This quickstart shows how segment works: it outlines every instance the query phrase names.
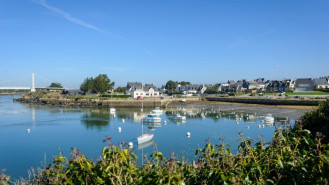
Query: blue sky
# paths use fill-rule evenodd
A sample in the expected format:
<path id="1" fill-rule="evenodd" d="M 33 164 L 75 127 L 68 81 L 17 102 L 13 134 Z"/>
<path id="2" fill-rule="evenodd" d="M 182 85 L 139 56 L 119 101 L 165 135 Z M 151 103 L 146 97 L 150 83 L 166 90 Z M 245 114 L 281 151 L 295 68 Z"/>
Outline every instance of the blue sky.
<path id="1" fill-rule="evenodd" d="M 205 0 L 158 0 L 119 1 L 99 0 L 0 0 L 0 86 L 13 85 L 26 86 L 30 84 L 31 72 L 36 73 L 36 86 L 47 86 L 52 81 L 60 82 L 66 87 L 78 87 L 85 78 L 105 73 L 119 86 L 125 86 L 127 81 L 142 81 L 158 85 L 165 84 L 168 80 L 189 81 L 193 83 L 214 83 L 234 79 L 254 79 L 260 77 L 271 79 L 329 76 L 329 1 L 311 0 L 307 1 L 299 0 L 240 0 L 211 1 Z"/>

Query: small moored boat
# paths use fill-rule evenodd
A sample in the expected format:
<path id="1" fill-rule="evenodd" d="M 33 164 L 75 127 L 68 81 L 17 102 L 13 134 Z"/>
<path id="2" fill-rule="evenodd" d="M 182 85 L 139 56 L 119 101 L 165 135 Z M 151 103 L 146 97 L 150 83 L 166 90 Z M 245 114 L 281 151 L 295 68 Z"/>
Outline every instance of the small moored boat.
<path id="1" fill-rule="evenodd" d="M 161 118 L 160 118 L 155 114 L 148 114 L 147 117 L 143 118 L 143 120 L 141 121 L 146 122 L 161 122 Z"/>
<path id="2" fill-rule="evenodd" d="M 148 142 L 152 140 L 154 135 L 152 134 L 142 134 L 141 136 L 137 137 L 138 144 L 140 144 Z"/>
<path id="3" fill-rule="evenodd" d="M 274 121 L 274 116 L 273 118 L 271 114 L 267 114 L 265 117 L 265 122 L 269 123 L 273 123 Z"/>

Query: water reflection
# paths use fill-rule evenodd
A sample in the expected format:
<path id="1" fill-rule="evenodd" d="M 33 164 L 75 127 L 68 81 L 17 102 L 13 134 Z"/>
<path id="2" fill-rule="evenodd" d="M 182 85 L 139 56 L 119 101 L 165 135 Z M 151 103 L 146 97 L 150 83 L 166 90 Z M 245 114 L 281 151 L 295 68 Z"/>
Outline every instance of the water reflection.
<path id="1" fill-rule="evenodd" d="M 81 123 L 82 123 L 87 127 L 85 128 L 90 129 L 97 128 L 98 130 L 102 130 L 104 128 L 108 127 L 108 126 L 110 122 L 111 118 L 115 117 L 106 110 L 99 110 L 95 109 L 97 110 L 93 110 L 86 112 L 84 112 L 81 118 Z"/>
<path id="2" fill-rule="evenodd" d="M 242 123 L 255 123 L 260 122 L 264 123 L 267 127 L 275 126 L 275 124 L 290 124 L 292 120 L 290 118 L 286 117 L 274 117 L 271 115 L 257 115 L 257 113 L 233 112 L 235 111 L 220 111 L 220 109 L 207 109 L 204 108 L 200 109 L 171 109 L 166 111 L 165 113 L 168 118 L 171 122 L 176 123 L 177 125 L 188 122 L 190 120 L 198 120 L 196 119 L 202 120 L 208 118 L 209 118 L 217 122 L 221 120 L 231 120 L 236 122 L 237 124 Z M 175 116 L 176 115 L 182 115 L 186 116 L 187 121 L 179 121 L 171 118 Z"/>
<path id="3" fill-rule="evenodd" d="M 152 140 L 145 143 L 139 144 L 138 143 L 137 149 L 139 150 L 149 147 L 150 146 L 155 142 Z"/>
<path id="4" fill-rule="evenodd" d="M 161 127 L 161 123 L 159 122 L 144 122 L 143 125 L 147 126 L 148 129 L 154 131 L 156 128 Z"/>
<path id="5" fill-rule="evenodd" d="M 162 118 L 162 123 L 149 123 L 144 125 L 144 133 L 150 131 L 154 136 L 154 141 L 138 146 L 136 140 L 137 137 L 142 134 L 141 130 L 141 119 L 147 115 L 152 109 L 145 109 L 141 112 L 140 108 L 135 109 L 123 108 L 116 108 L 116 115 L 111 116 L 109 109 L 103 108 L 70 108 L 28 104 L 13 102 L 11 98 L 3 97 L 0 101 L 0 142 L 1 151 L 7 152 L 0 152 L 0 167 L 6 168 L 13 177 L 26 176 L 26 171 L 32 166 L 37 168 L 43 158 L 45 153 L 49 156 L 58 155 L 58 145 L 62 148 L 66 157 L 69 157 L 68 152 L 74 145 L 78 148 L 91 159 L 97 159 L 99 156 L 99 151 L 104 145 L 103 140 L 105 136 L 109 136 L 113 138 L 113 143 L 118 143 L 123 141 L 136 143 L 134 148 L 139 161 L 143 159 L 144 154 L 148 156 L 155 151 L 151 146 L 154 142 L 158 150 L 162 152 L 164 156 L 169 156 L 173 150 L 177 155 L 186 157 L 186 159 L 195 160 L 194 151 L 199 147 L 203 147 L 205 139 L 209 138 L 212 143 L 218 143 L 218 138 L 225 138 L 225 143 L 231 144 L 233 154 L 237 149 L 239 144 L 237 131 L 242 131 L 246 136 L 250 137 L 256 141 L 259 135 L 263 135 L 266 141 L 270 141 L 276 128 L 279 128 L 281 124 L 287 125 L 293 121 L 289 118 L 285 117 L 274 117 L 274 124 L 264 122 L 266 116 L 248 112 L 235 112 L 234 110 L 222 111 L 219 107 L 215 108 L 208 107 L 196 108 L 176 108 L 163 110 L 166 113 L 158 116 Z M 179 114 L 186 117 L 186 122 L 179 122 L 169 119 L 170 116 Z M 22 146 L 26 155 L 22 156 L 17 153 L 17 147 L 12 146 Z M 187 132 L 191 133 L 190 138 L 186 137 Z M 122 128 L 122 132 L 118 132 L 118 127 Z M 31 129 L 31 133 L 27 134 L 27 129 Z M 50 157 L 47 162 L 52 162 Z M 268 113 L 271 113 L 271 109 L 268 109 Z M 121 122 L 124 118 L 125 122 Z"/>

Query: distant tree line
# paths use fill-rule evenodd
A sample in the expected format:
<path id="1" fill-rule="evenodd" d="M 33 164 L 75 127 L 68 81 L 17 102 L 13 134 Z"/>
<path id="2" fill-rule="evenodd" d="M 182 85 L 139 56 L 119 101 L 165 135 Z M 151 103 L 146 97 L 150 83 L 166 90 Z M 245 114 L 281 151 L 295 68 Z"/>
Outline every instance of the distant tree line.
<path id="1" fill-rule="evenodd" d="M 84 92 L 85 93 L 93 93 L 102 94 L 109 90 L 113 89 L 115 82 L 111 82 L 111 81 L 106 74 L 100 74 L 95 78 L 92 77 L 88 78 L 88 77 L 84 80 L 80 86 L 80 90 Z"/>
<path id="2" fill-rule="evenodd" d="M 48 87 L 59 88 L 63 88 L 63 85 L 62 87 L 61 83 L 56 82 L 52 82 L 50 86 Z"/>
<path id="3" fill-rule="evenodd" d="M 117 87 L 114 91 L 118 93 L 125 93 L 126 91 L 126 87 Z"/>

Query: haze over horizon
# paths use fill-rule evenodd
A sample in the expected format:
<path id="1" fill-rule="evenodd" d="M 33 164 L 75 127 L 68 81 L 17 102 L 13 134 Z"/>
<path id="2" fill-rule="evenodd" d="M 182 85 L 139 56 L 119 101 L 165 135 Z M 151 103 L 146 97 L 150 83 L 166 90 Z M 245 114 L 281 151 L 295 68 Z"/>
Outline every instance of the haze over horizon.
<path id="1" fill-rule="evenodd" d="M 252 80 L 257 78 L 274 79 L 327 76 L 329 67 L 329 1 L 321 0 L 317 1 L 301 0 L 283 1 L 285 0 L 253 1 L 217 1 L 209 0 L 175 1 L 171 0 L 163 1 L 114 1 L 100 0 L 96 2 L 91 0 L 78 1 L 52 0 L 0 0 L 0 82 L 0 86 L 11 85 L 26 86 L 30 84 L 30 77 L 32 72 L 36 73 L 36 86 L 47 86 L 52 81 L 59 82 L 66 87 L 77 88 L 86 77 L 94 77 L 100 74 L 105 74 L 119 86 L 125 86 L 128 81 L 142 81 L 160 86 L 169 80 L 182 81 L 189 81 L 193 83 L 216 83 L 229 80 L 248 79 Z"/>

